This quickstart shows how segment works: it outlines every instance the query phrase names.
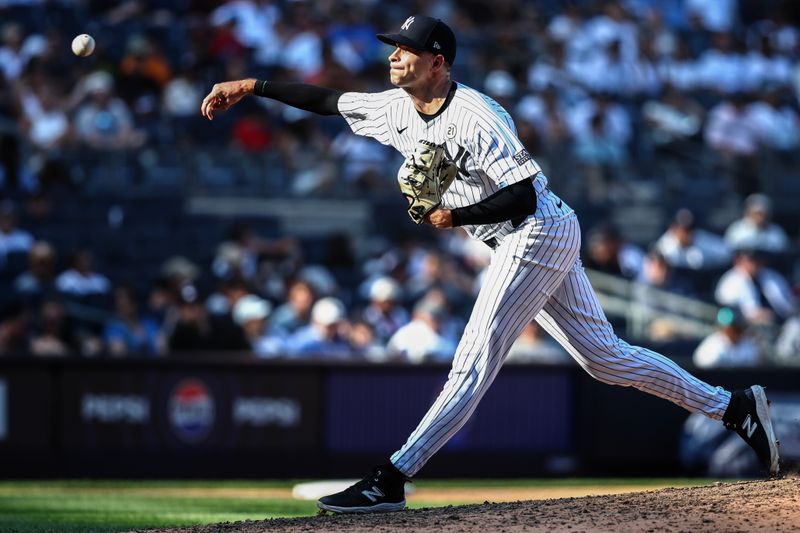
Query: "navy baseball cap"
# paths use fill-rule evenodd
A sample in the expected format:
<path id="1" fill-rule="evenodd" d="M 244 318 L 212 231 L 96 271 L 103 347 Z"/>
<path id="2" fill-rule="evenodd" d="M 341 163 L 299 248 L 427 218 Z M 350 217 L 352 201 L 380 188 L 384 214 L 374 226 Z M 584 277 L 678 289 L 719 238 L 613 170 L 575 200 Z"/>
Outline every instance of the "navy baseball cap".
<path id="1" fill-rule="evenodd" d="M 439 19 L 434 18 L 423 15 L 412 15 L 407 18 L 401 26 L 399 33 L 378 34 L 377 38 L 383 42 L 392 45 L 403 45 L 416 50 L 428 51 L 434 54 L 441 54 L 447 63 L 452 65 L 456 55 L 456 38 L 450 27 Z"/>

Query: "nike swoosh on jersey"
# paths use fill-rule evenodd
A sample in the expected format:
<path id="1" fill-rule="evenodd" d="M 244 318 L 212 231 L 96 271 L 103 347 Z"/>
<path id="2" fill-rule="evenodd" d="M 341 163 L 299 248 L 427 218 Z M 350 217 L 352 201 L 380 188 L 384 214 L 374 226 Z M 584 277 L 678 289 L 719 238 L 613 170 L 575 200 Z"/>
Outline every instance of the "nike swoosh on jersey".
<path id="1" fill-rule="evenodd" d="M 400 134 L 401 134 L 409 127 L 407 126 L 403 128 L 397 128 L 397 133 Z"/>

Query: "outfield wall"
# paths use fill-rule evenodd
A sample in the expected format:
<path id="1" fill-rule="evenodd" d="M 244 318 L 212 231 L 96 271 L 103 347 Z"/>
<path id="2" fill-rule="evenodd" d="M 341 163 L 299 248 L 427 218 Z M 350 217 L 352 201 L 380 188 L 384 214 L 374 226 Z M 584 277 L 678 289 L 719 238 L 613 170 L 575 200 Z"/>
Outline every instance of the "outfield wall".
<path id="1" fill-rule="evenodd" d="M 0 477 L 233 478 L 354 476 L 401 445 L 441 389 L 449 367 L 433 365 L 428 366 L 255 362 L 233 355 L 222 360 L 0 360 Z M 680 472 L 677 449 L 680 431 L 688 413 L 673 405 L 631 389 L 613 387 L 596 382 L 574 366 L 506 365 L 469 422 L 422 471 L 430 477 L 521 477 L 559 475 L 674 475 Z M 757 382 L 770 386 L 770 393 L 800 394 L 800 370 L 768 369 L 744 372 L 698 372 L 708 382 L 734 388 Z"/>

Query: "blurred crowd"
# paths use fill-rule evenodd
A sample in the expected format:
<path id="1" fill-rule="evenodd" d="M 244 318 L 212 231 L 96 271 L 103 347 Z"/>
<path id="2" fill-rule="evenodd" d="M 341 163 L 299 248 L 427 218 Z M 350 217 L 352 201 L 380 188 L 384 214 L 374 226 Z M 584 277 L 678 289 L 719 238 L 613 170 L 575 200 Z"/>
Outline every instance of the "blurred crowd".
<path id="1" fill-rule="evenodd" d="M 798 217 L 775 217 L 783 175 L 765 168 L 799 170 L 800 14 L 793 2 L 774 0 L 694 0 L 381 2 L 373 0 L 279 1 L 128 0 L 123 2 L 0 0 L 0 196 L 0 297 L 4 298 L 0 320 L 0 353 L 25 350 L 37 355 L 96 354 L 159 356 L 184 352 L 250 350 L 259 357 L 288 356 L 421 361 L 451 359 L 490 253 L 455 230 L 394 243 L 377 235 L 370 247 L 334 239 L 328 260 L 310 264 L 296 238 L 268 239 L 239 225 L 218 245 L 212 264 L 199 264 L 184 257 L 165 257 L 162 271 L 142 276 L 155 281 L 146 287 L 121 284 L 111 272 L 95 271 L 92 248 L 64 249 L 29 232 L 20 221 L 40 204 L 82 184 L 71 163 L 77 153 L 84 168 L 99 154 L 150 151 L 158 157 L 193 156 L 221 149 L 241 154 L 272 154 L 287 179 L 275 196 L 393 195 L 397 155 L 378 143 L 352 136 L 342 121 L 320 118 L 253 97 L 208 124 L 199 117 L 200 101 L 215 82 L 246 77 L 304 81 L 349 90 L 387 89 L 386 57 L 391 50 L 374 38 L 376 32 L 396 27 L 409 13 L 426 12 L 452 24 L 460 43 L 452 77 L 491 95 L 513 114 L 521 138 L 549 176 L 554 189 L 575 207 L 598 208 L 636 202 L 643 185 L 664 201 L 683 197 L 692 208 L 679 209 L 653 243 L 628 243 L 621 228 L 605 221 L 586 229 L 584 265 L 646 286 L 718 304 L 718 331 L 699 345 L 694 361 L 703 367 L 797 361 L 800 344 L 796 265 Z M 570 358 L 533 323 L 527 327 L 512 351 L 511 360 L 565 362 Z M 728 199 L 741 209 L 741 218 L 710 227 L 691 201 L 702 180 L 714 182 L 714 202 Z M 68 44 L 77 33 L 92 33 L 98 46 L 90 58 L 73 57 Z M 669 339 L 671 332 L 663 327 L 651 336 Z"/>

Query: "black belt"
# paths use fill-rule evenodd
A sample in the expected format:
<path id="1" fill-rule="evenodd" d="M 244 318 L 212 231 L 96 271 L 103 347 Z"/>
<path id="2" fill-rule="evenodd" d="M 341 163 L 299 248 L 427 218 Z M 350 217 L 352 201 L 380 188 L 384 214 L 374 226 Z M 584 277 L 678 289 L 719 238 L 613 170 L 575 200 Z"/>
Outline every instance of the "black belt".
<path id="1" fill-rule="evenodd" d="M 512 227 L 516 229 L 518 227 L 524 222 L 528 215 L 524 215 L 510 220 Z M 499 245 L 499 240 L 494 237 L 482 241 L 493 250 Z"/>

